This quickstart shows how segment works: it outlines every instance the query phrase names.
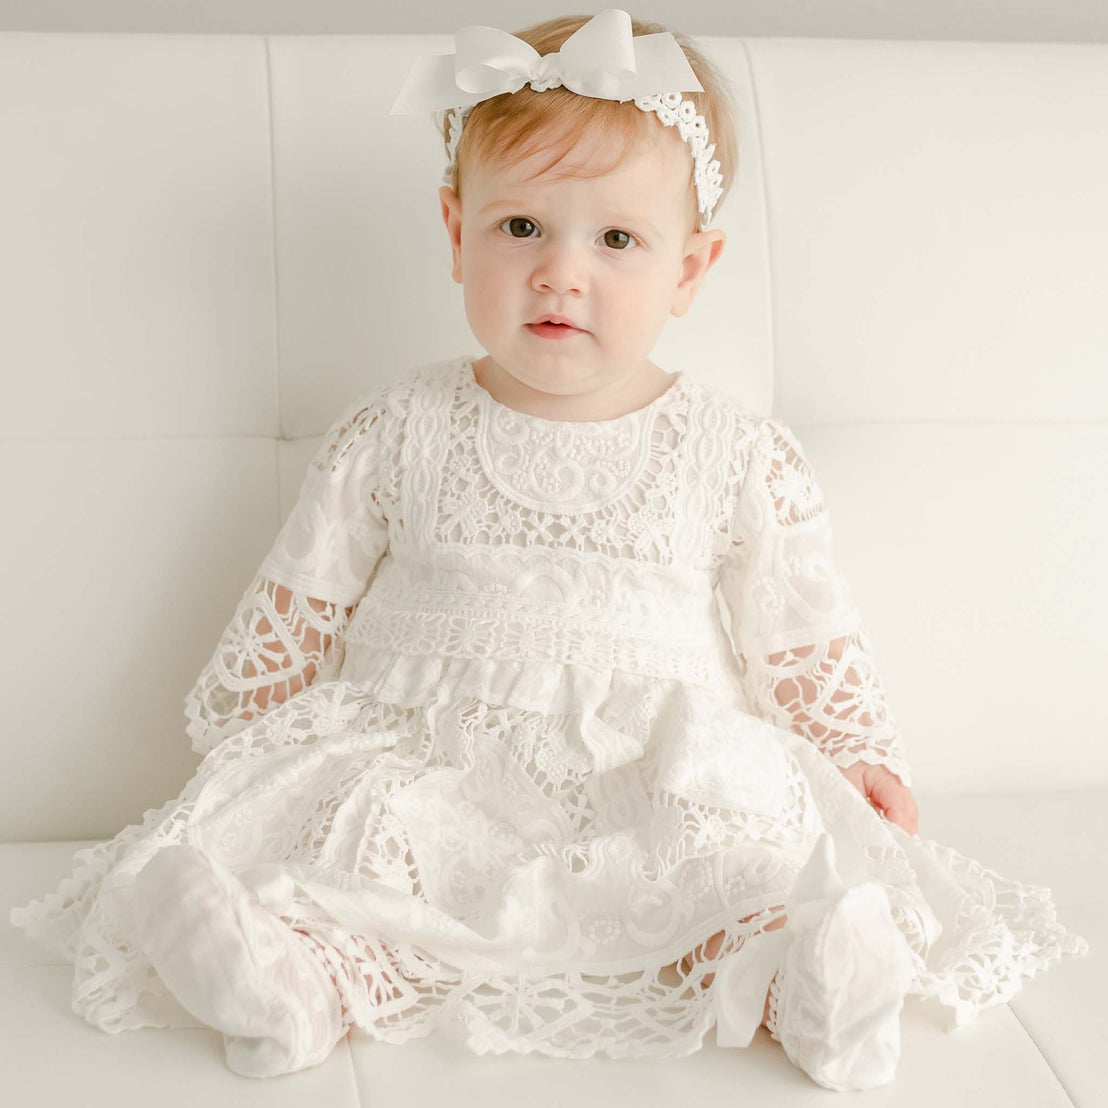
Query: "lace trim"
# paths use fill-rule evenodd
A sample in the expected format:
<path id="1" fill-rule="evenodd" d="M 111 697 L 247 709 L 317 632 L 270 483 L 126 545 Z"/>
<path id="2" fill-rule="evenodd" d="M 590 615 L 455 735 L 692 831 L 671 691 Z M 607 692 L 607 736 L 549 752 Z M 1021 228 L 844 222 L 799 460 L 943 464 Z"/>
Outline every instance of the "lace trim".
<path id="1" fill-rule="evenodd" d="M 709 586 L 682 594 L 679 586 L 668 585 L 664 576 L 646 567 L 553 555 L 540 549 L 528 552 L 510 548 L 499 551 L 436 557 L 434 567 L 423 567 L 427 583 L 412 583 L 414 571 L 392 559 L 363 600 L 345 636 L 348 650 L 397 652 L 402 654 L 526 661 L 541 664 L 571 664 L 605 670 L 620 668 L 644 676 L 681 678 L 695 685 L 722 684 L 730 670 L 729 648 L 715 613 L 715 600 Z"/>
<path id="2" fill-rule="evenodd" d="M 952 848 L 931 840 L 908 839 L 906 845 L 914 866 L 938 869 L 960 893 L 956 915 L 950 929 L 965 939 L 920 967 L 916 993 L 935 997 L 953 1009 L 953 1026 L 969 1024 L 980 1011 L 1006 1002 L 1020 991 L 1025 979 L 1034 977 L 1062 956 L 1085 956 L 1090 952 L 1088 941 L 1066 929 L 1060 922 L 1050 888 L 1025 884 L 1003 876 Z"/>

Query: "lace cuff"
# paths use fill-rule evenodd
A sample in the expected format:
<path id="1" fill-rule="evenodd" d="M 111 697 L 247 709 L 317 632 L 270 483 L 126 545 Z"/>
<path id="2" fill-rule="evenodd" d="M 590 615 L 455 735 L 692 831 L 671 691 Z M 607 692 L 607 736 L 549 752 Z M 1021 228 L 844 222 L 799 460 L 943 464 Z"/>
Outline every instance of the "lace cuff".
<path id="1" fill-rule="evenodd" d="M 845 768 L 859 761 L 885 766 L 911 788 L 910 773 L 896 723 L 888 712 L 885 695 L 872 661 L 865 633 L 859 629 L 848 635 L 773 654 L 746 657 L 746 688 L 761 715 L 777 726 L 799 733 L 816 745 L 835 765 Z"/>
<path id="2" fill-rule="evenodd" d="M 213 655 L 186 696 L 186 729 L 193 751 L 204 754 L 266 712 L 318 680 L 334 679 L 342 666 L 343 645 L 342 634 L 355 608 L 304 596 L 258 574 L 246 590 Z"/>
<path id="3" fill-rule="evenodd" d="M 720 585 L 731 614 L 733 638 L 748 698 L 762 718 L 811 740 L 836 765 L 844 768 L 858 761 L 884 765 L 910 787 L 910 774 L 896 722 L 888 712 L 885 696 L 849 585 L 835 566 L 829 513 L 819 485 L 795 435 L 784 423 L 765 417 L 753 439 L 737 507 L 731 547 L 720 568 Z"/>

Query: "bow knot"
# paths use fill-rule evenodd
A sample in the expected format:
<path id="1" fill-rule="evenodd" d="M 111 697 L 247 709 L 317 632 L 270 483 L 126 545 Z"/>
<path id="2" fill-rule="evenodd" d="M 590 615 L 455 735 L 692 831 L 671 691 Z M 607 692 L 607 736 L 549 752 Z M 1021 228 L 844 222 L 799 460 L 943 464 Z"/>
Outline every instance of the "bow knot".
<path id="1" fill-rule="evenodd" d="M 266 862 L 256 864 L 242 870 L 236 875 L 245 887 L 254 893 L 260 904 L 276 915 L 285 915 L 290 909 L 295 893 L 295 882 L 285 867 L 277 863 Z"/>
<path id="2" fill-rule="evenodd" d="M 563 73 L 561 56 L 560 52 L 554 52 L 538 58 L 531 70 L 529 82 L 532 89 L 537 92 L 545 91 L 563 85 Z"/>

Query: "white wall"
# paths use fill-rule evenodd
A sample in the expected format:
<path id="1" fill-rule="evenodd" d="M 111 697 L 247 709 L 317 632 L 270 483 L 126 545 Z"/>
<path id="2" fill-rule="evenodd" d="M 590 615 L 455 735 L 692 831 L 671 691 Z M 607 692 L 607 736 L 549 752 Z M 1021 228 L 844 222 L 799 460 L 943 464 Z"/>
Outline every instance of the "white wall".
<path id="1" fill-rule="evenodd" d="M 1108 4 L 1103 0 L 745 0 L 740 4 L 730 0 L 612 0 L 608 3 L 551 2 L 547 0 L 429 0 L 419 4 L 391 5 L 377 0 L 9 0 L 0 0 L 0 31 L 83 31 L 278 34 L 307 34 L 451 32 L 463 24 L 482 23 L 510 30 L 559 14 L 594 13 L 607 6 L 624 6 L 635 18 L 657 20 L 690 34 L 770 37 L 969 40 L 1108 43 Z"/>

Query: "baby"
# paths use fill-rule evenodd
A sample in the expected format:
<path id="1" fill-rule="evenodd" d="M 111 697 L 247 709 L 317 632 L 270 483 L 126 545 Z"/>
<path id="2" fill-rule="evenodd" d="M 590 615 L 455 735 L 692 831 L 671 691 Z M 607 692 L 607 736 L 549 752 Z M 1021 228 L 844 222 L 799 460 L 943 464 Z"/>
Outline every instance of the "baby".
<path id="1" fill-rule="evenodd" d="M 583 421 L 609 420 L 644 407 L 666 391 L 674 379 L 648 357 L 669 317 L 685 315 L 709 269 L 720 260 L 727 239 L 723 229 L 699 229 L 710 200 L 697 187 L 697 168 L 676 126 L 660 126 L 651 112 L 628 111 L 626 101 L 583 96 L 564 87 L 551 88 L 540 100 L 502 95 L 484 102 L 467 125 L 451 168 L 453 184 L 440 187 L 441 210 L 452 248 L 452 279 L 463 286 L 467 322 L 487 355 L 472 364 L 475 379 L 498 403 L 550 420 Z M 729 192 L 735 173 L 735 123 L 725 84 L 715 69 L 687 38 L 676 34 L 703 87 L 695 101 L 711 135 L 723 185 L 715 208 Z M 874 808 L 912 835 L 918 832 L 918 809 L 911 790 L 887 766 L 858 761 L 840 771 Z M 558 43 L 585 23 L 582 17 L 544 23 L 539 41 Z M 719 932 L 681 961 L 682 967 L 719 953 L 725 933 Z M 787 681 L 776 690 L 782 707 L 807 700 Z M 631 20 L 634 35 L 658 34 L 660 29 Z M 832 657 L 839 660 L 843 639 L 832 642 Z M 783 915 L 764 929 L 783 927 Z"/>
<path id="2" fill-rule="evenodd" d="M 186 702 L 190 736 L 204 760 L 180 796 L 88 854 L 62 893 L 12 912 L 12 922 L 63 943 L 87 977 L 75 983 L 75 1010 L 104 1028 L 163 1026 L 177 1006 L 224 1033 L 228 1066 L 244 1076 L 273 1076 L 322 1063 L 353 1024 L 390 1043 L 459 1027 L 477 1053 L 538 1050 L 559 1057 L 688 1055 L 714 1023 L 719 1046 L 746 1046 L 763 1023 L 795 1065 L 828 1089 L 865 1089 L 892 1081 L 899 1056 L 899 1013 L 909 991 L 954 1008 L 960 1022 L 1006 999 L 1051 958 L 1087 947 L 1058 924 L 1047 890 L 1026 888 L 918 835 L 918 812 L 896 726 L 888 715 L 850 593 L 833 565 L 827 508 L 799 442 L 786 425 L 649 358 L 668 316 L 685 314 L 726 243 L 711 218 L 733 183 L 737 155 L 734 116 L 722 77 L 690 41 L 613 9 L 508 33 L 477 25 L 457 32 L 457 53 L 418 59 L 393 111 L 440 111 L 448 165 L 439 200 L 470 327 L 487 354 L 428 366 L 352 400 L 325 433 L 291 511 Z M 716 587 L 730 608 L 731 642 L 721 622 Z"/>

